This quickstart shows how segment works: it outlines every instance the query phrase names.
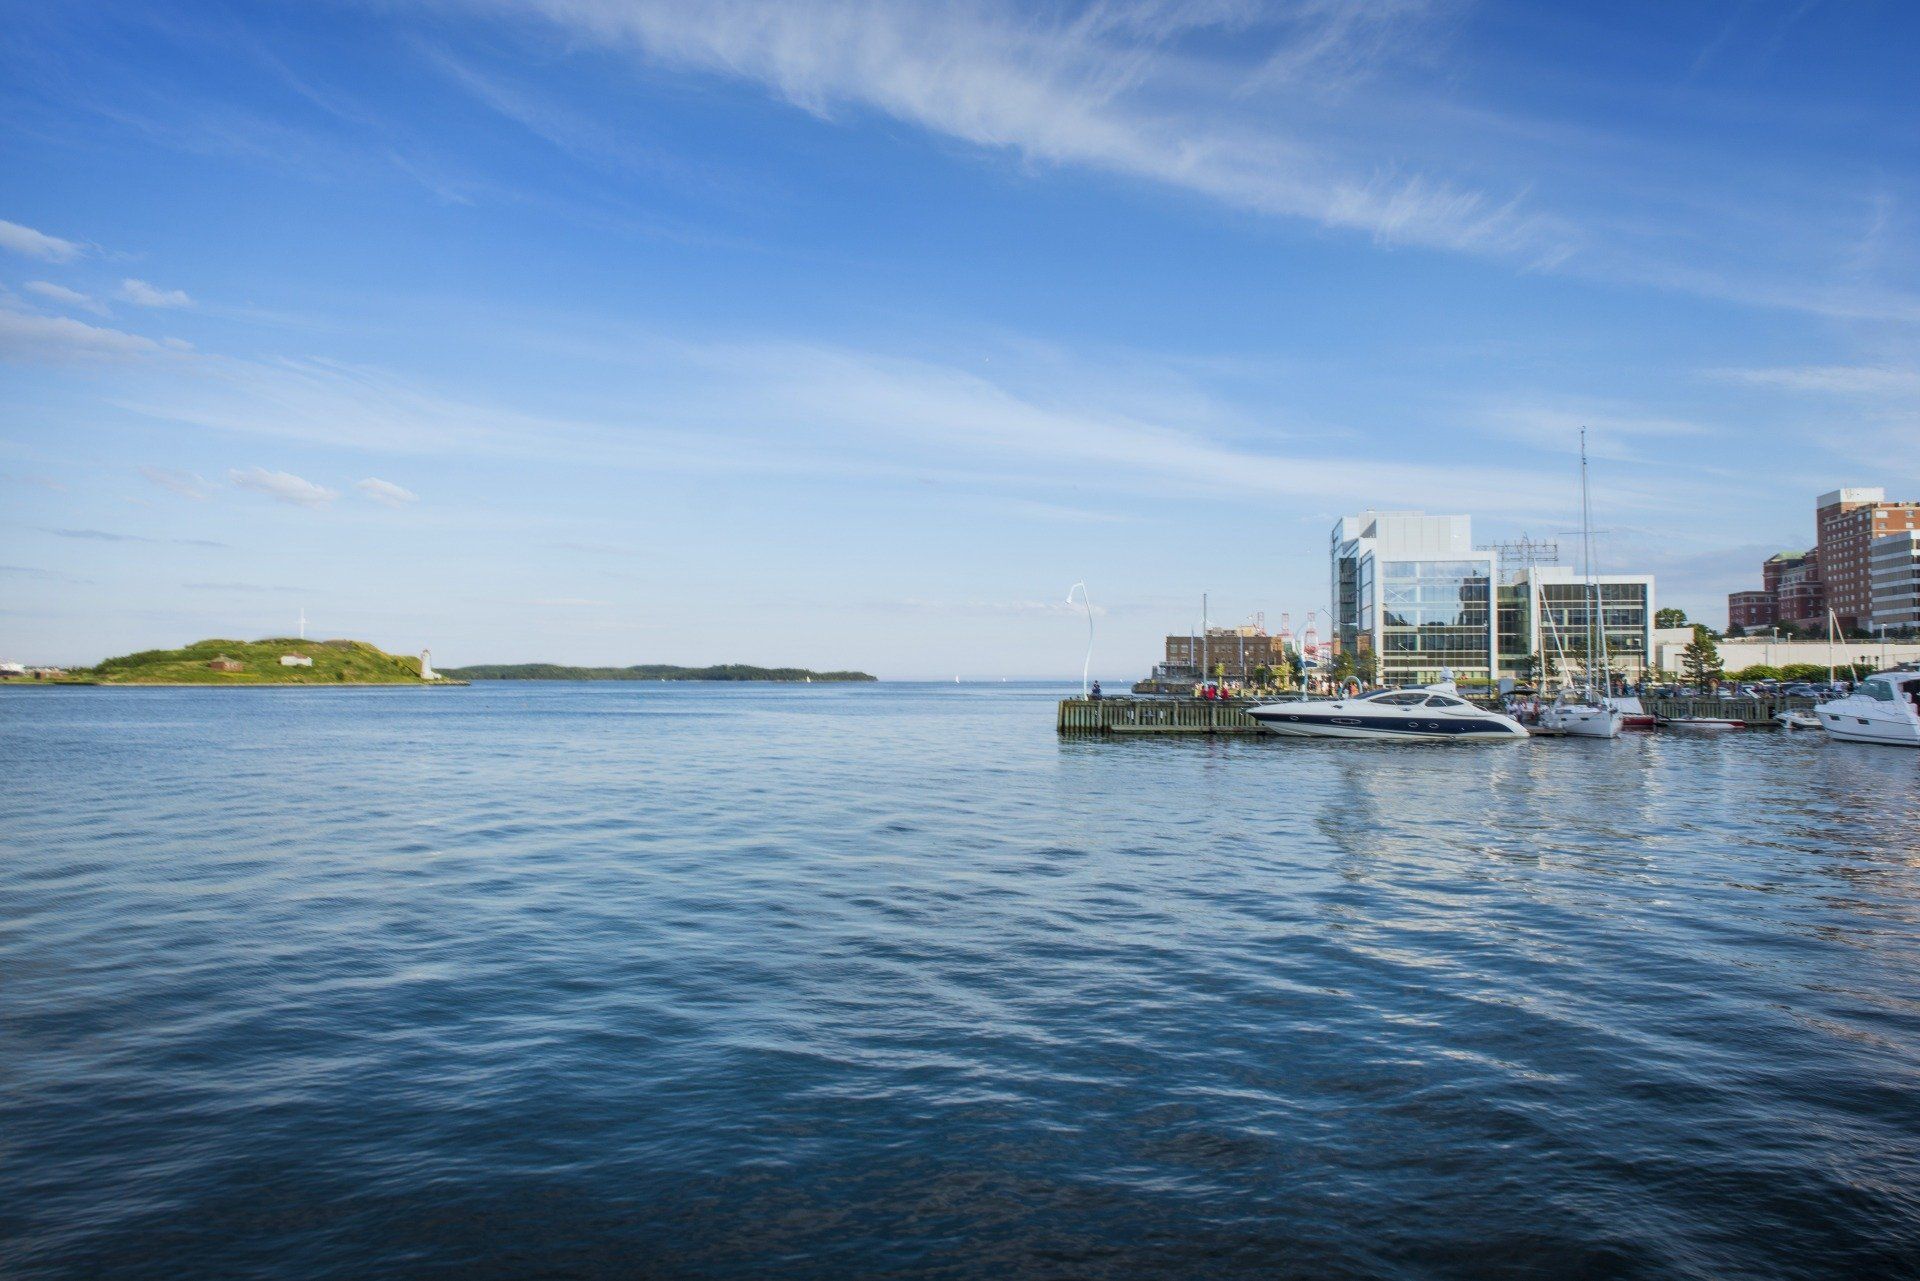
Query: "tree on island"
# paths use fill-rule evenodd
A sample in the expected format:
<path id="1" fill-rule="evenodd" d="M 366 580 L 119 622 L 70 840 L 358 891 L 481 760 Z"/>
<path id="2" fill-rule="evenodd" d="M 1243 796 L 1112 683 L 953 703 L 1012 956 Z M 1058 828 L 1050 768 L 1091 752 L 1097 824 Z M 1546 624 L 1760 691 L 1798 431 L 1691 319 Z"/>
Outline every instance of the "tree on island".
<path id="1" fill-rule="evenodd" d="M 1723 663 L 1710 629 L 1702 625 L 1694 625 L 1693 639 L 1685 648 L 1682 656 L 1683 670 L 1688 682 L 1698 688 L 1719 679 L 1723 668 Z"/>
<path id="2" fill-rule="evenodd" d="M 1676 628 L 1688 625 L 1685 611 L 1676 607 L 1667 607 L 1657 611 L 1655 617 L 1655 628 L 1666 629 Z"/>

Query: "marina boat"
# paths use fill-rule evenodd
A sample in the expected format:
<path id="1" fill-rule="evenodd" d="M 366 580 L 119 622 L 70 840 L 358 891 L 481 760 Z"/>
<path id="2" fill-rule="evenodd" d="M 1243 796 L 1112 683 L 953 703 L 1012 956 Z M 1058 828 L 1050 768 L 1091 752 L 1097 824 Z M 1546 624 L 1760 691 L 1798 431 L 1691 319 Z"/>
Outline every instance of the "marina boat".
<path id="1" fill-rule="evenodd" d="M 1268 703 L 1248 709 L 1247 714 L 1263 731 L 1285 736 L 1348 739 L 1462 742 L 1523 741 L 1529 732 L 1509 716 L 1480 708 L 1459 697 L 1451 680 L 1423 688 L 1382 690 L 1352 698 L 1329 701 Z"/>
<path id="2" fill-rule="evenodd" d="M 1588 681 L 1580 688 L 1568 679 L 1552 702 L 1540 706 L 1535 722 L 1543 734 L 1598 738 L 1615 738 L 1624 724 L 1624 715 L 1596 691 L 1612 687 L 1612 666 L 1608 657 L 1601 594 L 1593 569 L 1591 515 L 1585 428 L 1580 435 L 1581 532 L 1583 573 L 1585 577 L 1584 636 L 1581 658 L 1588 672 Z M 1541 606 L 1542 622 L 1558 654 L 1561 671 L 1569 670 L 1568 655 L 1551 612 Z"/>
<path id="3" fill-rule="evenodd" d="M 1705 731 L 1738 730 L 1747 728 L 1747 723 L 1738 719 L 1693 715 L 1672 717 L 1658 717 L 1655 722 L 1659 728 L 1684 730 Z"/>
<path id="4" fill-rule="evenodd" d="M 1781 726 L 1790 730 L 1821 729 L 1822 725 L 1817 713 L 1804 709 L 1790 709 L 1777 714 L 1773 719 Z"/>
<path id="5" fill-rule="evenodd" d="M 1571 691 L 1564 691 L 1551 702 L 1541 707 L 1538 718 L 1539 728 L 1547 733 L 1584 737 L 1612 738 L 1618 735 L 1624 720 L 1623 715 L 1603 700 Z"/>
<path id="6" fill-rule="evenodd" d="M 1829 736 L 1845 741 L 1920 747 L 1920 670 L 1893 670 L 1875 674 L 1862 682 L 1849 696 L 1817 706 L 1816 714 Z"/>
<path id="7" fill-rule="evenodd" d="M 1656 724 L 1656 718 L 1645 710 L 1639 697 L 1629 695 L 1610 696 L 1604 700 L 1608 706 L 1621 715 L 1622 729 L 1653 729 Z"/>

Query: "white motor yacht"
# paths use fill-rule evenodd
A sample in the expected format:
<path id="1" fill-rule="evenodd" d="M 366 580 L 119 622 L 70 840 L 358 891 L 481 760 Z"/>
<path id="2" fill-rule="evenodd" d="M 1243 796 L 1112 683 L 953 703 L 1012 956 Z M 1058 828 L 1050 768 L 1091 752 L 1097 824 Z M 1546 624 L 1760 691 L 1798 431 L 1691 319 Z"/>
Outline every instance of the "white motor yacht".
<path id="1" fill-rule="evenodd" d="M 1895 670 L 1878 673 L 1864 680 L 1849 696 L 1819 705 L 1815 710 L 1822 725 L 1832 738 L 1849 741 L 1920 747 L 1920 671 Z"/>
<path id="2" fill-rule="evenodd" d="M 1248 709 L 1248 715 L 1265 731 L 1285 736 L 1357 739 L 1468 742 L 1525 740 L 1529 731 L 1508 716 L 1478 707 L 1459 697 L 1451 681 L 1421 688 L 1383 690 L 1346 699 L 1327 701 L 1268 703 Z"/>
<path id="3" fill-rule="evenodd" d="M 1571 691 L 1563 691 L 1554 701 L 1541 707 L 1537 723 L 1542 731 L 1572 736 L 1612 738 L 1618 735 L 1624 722 L 1623 713 L 1604 701 Z"/>

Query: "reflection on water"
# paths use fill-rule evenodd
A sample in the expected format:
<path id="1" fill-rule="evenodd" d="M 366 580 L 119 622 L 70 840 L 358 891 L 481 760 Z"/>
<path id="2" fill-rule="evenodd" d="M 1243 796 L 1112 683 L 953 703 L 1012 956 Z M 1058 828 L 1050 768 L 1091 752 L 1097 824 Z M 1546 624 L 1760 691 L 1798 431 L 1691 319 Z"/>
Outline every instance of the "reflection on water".
<path id="1" fill-rule="evenodd" d="M 16 1276 L 415 1275 L 1129 1276 L 1915 1274 L 1920 1261 L 1920 755 L 1783 733 L 1470 746 L 1055 739 L 1049 688 L 530 686 L 428 691 L 9 691 L 0 701 L 0 1257 Z"/>

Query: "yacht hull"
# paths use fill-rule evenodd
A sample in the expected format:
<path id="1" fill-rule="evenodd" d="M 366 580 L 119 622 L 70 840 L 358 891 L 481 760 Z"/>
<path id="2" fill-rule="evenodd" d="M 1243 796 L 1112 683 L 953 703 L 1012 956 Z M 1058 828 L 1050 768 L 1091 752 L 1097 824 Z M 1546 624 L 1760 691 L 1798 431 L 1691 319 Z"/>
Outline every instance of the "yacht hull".
<path id="1" fill-rule="evenodd" d="M 1426 719 L 1415 721 L 1389 717 L 1315 715 L 1311 713 L 1253 710 L 1248 713 L 1263 731 L 1280 736 L 1385 741 L 1472 742 L 1521 741 L 1528 737 L 1523 728 L 1466 720 Z"/>
<path id="2" fill-rule="evenodd" d="M 1618 736 L 1624 719 L 1618 711 L 1590 706 L 1548 707 L 1541 712 L 1539 724 L 1542 731 L 1574 737 L 1611 738 Z"/>
<path id="3" fill-rule="evenodd" d="M 1844 741 L 1920 748 L 1920 673 L 1904 668 L 1874 674 L 1849 696 L 1818 706 L 1814 711 L 1830 737 Z"/>
<path id="4" fill-rule="evenodd" d="M 1920 729 L 1911 723 L 1828 713 L 1823 709 L 1819 714 L 1824 728 L 1830 737 L 1842 741 L 1920 748 Z"/>

